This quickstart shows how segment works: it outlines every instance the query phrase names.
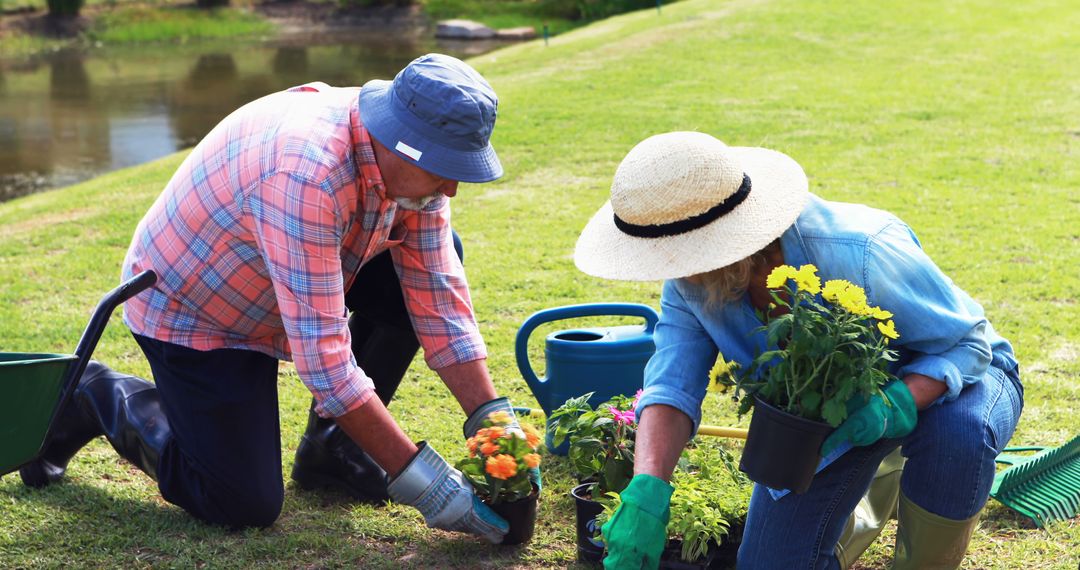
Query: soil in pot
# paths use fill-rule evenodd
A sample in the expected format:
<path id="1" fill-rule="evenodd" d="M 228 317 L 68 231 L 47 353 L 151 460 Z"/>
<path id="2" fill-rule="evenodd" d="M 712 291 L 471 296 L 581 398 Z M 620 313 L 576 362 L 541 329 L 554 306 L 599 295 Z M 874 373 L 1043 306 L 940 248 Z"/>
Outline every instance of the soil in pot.
<path id="1" fill-rule="evenodd" d="M 755 397 L 754 409 L 739 467 L 751 480 L 775 489 L 788 489 L 797 494 L 807 492 L 821 458 L 819 453 L 822 443 L 833 430 L 828 424 L 809 420 L 785 412 Z"/>
<path id="2" fill-rule="evenodd" d="M 505 545 L 518 545 L 530 541 L 534 533 L 537 511 L 539 491 L 534 483 L 532 493 L 526 497 L 515 501 L 498 503 L 490 506 L 493 511 L 509 522 L 509 530 L 500 544 Z"/>
<path id="3" fill-rule="evenodd" d="M 584 483 L 573 488 L 571 494 L 575 500 L 576 514 L 576 528 L 578 560 L 582 562 L 598 563 L 602 560 L 604 553 L 604 545 L 599 539 L 599 528 L 595 519 L 603 510 L 601 504 L 591 499 L 592 492 L 596 483 Z"/>

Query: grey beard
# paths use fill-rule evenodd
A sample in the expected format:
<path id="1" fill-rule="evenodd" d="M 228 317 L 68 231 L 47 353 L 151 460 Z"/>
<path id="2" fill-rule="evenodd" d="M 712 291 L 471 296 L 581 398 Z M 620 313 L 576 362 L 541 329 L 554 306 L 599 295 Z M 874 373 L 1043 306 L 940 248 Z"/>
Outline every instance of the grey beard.
<path id="1" fill-rule="evenodd" d="M 437 195 L 433 194 L 419 198 L 410 198 L 400 197 L 394 198 L 395 201 L 399 206 L 408 210 L 419 211 L 437 197 Z"/>

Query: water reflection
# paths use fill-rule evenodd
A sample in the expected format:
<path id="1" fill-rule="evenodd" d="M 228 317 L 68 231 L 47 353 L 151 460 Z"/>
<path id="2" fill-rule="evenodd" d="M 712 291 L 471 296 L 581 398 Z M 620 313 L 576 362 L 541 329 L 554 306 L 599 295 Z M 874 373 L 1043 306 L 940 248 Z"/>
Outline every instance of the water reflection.
<path id="1" fill-rule="evenodd" d="M 389 78 L 416 56 L 435 50 L 462 57 L 493 49 L 500 44 L 438 44 L 424 34 L 390 35 L 348 33 L 237 46 L 235 42 L 214 44 L 145 46 L 84 51 L 66 50 L 28 61 L 0 61 L 0 201 L 40 190 L 71 184 L 113 170 L 146 162 L 193 145 L 221 119 L 240 105 L 266 94 L 309 81 L 323 81 L 332 85 L 360 85 L 372 78 Z"/>

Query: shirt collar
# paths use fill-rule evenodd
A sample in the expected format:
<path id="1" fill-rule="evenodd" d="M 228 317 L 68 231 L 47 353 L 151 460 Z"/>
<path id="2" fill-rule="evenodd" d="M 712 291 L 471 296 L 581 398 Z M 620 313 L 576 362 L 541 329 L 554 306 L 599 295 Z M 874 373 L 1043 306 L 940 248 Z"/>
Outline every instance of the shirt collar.
<path id="1" fill-rule="evenodd" d="M 385 185 L 375 157 L 374 147 L 369 133 L 363 125 L 359 111 L 359 97 L 356 97 L 357 103 L 351 107 L 350 114 L 352 138 L 354 157 L 357 167 L 359 179 L 364 187 L 371 190 L 381 199 L 386 199 Z"/>

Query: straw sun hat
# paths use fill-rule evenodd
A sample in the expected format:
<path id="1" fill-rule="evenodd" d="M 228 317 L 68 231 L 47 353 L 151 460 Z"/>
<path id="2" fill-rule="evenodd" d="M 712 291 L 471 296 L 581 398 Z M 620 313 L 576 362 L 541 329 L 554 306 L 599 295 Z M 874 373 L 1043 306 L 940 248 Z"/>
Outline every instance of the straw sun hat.
<path id="1" fill-rule="evenodd" d="M 674 132 L 653 136 L 637 144 L 622 161 L 614 174 L 609 201 L 593 216 L 578 239 L 574 257 L 577 268 L 588 274 L 604 278 L 637 281 L 673 279 L 711 271 L 738 261 L 764 248 L 791 226 L 809 199 L 807 178 L 801 167 L 791 158 L 779 152 L 762 148 L 728 146 L 708 134 L 693 132 Z"/>

